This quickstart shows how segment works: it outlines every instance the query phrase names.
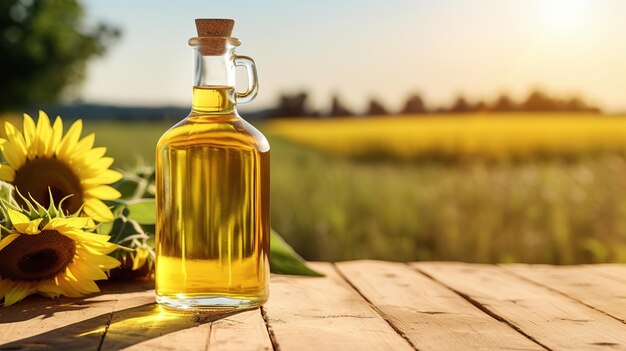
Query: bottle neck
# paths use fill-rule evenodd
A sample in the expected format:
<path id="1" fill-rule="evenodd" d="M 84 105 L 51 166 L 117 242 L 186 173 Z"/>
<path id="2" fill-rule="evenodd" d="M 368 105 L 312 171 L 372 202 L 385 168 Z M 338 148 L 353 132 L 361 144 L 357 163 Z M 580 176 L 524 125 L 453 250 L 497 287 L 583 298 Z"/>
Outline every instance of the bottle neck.
<path id="1" fill-rule="evenodd" d="M 235 111 L 235 88 L 231 86 L 208 86 L 194 86 L 193 89 L 192 110 L 196 112 L 221 114 L 226 113 L 231 113 Z"/>
<path id="2" fill-rule="evenodd" d="M 201 54 L 201 47 L 194 47 L 194 65 L 195 67 L 192 106 L 192 110 L 197 112 L 221 114 L 226 113 L 232 113 L 236 107 L 234 47 L 228 47 L 223 54 L 215 55 L 211 55 Z"/>

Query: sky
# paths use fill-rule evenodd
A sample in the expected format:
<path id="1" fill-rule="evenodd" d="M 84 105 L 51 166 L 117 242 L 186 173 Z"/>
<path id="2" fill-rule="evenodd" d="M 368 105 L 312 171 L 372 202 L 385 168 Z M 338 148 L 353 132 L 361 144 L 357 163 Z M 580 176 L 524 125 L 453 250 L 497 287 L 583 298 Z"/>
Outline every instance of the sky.
<path id="1" fill-rule="evenodd" d="M 530 89 L 538 87 L 561 96 L 579 95 L 610 112 L 626 112 L 626 22 L 622 19 L 626 10 L 626 1 L 616 0 L 394 0 L 246 1 L 84 0 L 88 25 L 101 21 L 120 27 L 122 35 L 105 56 L 90 62 L 81 95 L 83 101 L 124 105 L 190 105 L 192 73 L 192 51 L 186 41 L 195 34 L 194 18 L 232 18 L 236 21 L 233 35 L 243 41 L 236 53 L 253 57 L 257 64 L 260 87 L 258 98 L 246 107 L 250 109 L 268 108 L 276 103 L 280 95 L 308 91 L 312 108 L 328 109 L 332 95 L 337 95 L 350 109 L 363 112 L 371 98 L 376 98 L 391 110 L 399 109 L 410 94 L 419 92 L 430 106 L 449 104 L 459 93 L 471 99 L 493 98 L 502 91 L 518 99 L 525 97 Z"/>

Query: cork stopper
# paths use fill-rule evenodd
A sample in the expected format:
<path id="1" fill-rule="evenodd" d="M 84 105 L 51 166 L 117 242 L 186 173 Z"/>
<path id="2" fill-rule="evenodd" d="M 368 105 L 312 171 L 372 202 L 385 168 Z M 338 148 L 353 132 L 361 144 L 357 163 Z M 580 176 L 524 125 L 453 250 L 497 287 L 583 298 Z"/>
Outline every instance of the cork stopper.
<path id="1" fill-rule="evenodd" d="M 195 19 L 198 37 L 230 37 L 232 30 L 234 26 L 234 20 L 230 19 Z"/>
<path id="2" fill-rule="evenodd" d="M 189 42 L 190 45 L 198 46 L 198 49 L 202 55 L 220 55 L 226 53 L 227 43 L 239 46 L 239 42 L 236 38 L 232 38 L 231 35 L 234 25 L 234 20 L 230 19 L 196 19 L 195 22 L 198 36 L 190 39 Z"/>

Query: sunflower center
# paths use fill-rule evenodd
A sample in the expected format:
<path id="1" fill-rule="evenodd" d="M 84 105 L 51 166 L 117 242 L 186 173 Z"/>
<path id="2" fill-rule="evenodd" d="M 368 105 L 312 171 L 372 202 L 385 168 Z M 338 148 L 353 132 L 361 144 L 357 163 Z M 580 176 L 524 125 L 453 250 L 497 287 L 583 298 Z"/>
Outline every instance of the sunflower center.
<path id="1" fill-rule="evenodd" d="M 67 164 L 55 158 L 37 158 L 28 161 L 16 172 L 13 184 L 24 196 L 28 198 L 29 194 L 39 203 L 47 209 L 50 204 L 50 199 L 49 190 L 52 196 L 56 205 L 65 197 L 69 195 L 74 195 L 63 201 L 62 208 L 69 213 L 74 213 L 78 211 L 83 203 L 83 191 L 80 180 Z M 18 197 L 16 198 L 21 205 L 25 205 L 22 199 Z"/>
<path id="2" fill-rule="evenodd" d="M 67 265 L 72 262 L 76 250 L 76 246 L 74 241 L 54 230 L 45 230 L 40 233 L 33 235 L 22 235 L 16 239 L 3 249 L 0 254 L 0 275 L 3 278 L 10 278 L 14 280 L 41 280 L 51 278 L 60 272 L 64 270 Z"/>

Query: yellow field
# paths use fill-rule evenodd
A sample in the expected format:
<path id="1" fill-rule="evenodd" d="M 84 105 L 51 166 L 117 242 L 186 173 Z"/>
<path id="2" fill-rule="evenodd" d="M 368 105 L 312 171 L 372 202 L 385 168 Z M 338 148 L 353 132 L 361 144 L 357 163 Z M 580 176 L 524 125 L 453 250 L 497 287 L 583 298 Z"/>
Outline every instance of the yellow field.
<path id="1" fill-rule="evenodd" d="M 264 128 L 268 133 L 330 152 L 353 157 L 384 156 L 394 156 L 407 159 L 433 156 L 456 157 L 477 156 L 492 159 L 513 159 L 537 156 L 570 156 L 607 151 L 621 153 L 626 152 L 626 119 L 622 116 L 612 116 L 576 114 L 477 114 L 473 115 L 451 115 L 353 118 L 337 119 L 301 119 L 271 120 Z"/>

